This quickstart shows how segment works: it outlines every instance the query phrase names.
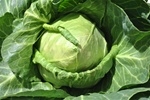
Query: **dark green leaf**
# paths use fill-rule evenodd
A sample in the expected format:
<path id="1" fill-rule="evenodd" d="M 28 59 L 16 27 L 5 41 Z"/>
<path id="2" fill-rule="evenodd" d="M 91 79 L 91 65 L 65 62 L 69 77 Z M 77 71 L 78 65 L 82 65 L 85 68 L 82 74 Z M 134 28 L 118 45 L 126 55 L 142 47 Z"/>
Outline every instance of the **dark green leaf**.
<path id="1" fill-rule="evenodd" d="M 14 18 L 12 14 L 8 13 L 7 12 L 4 16 L 0 17 L 0 48 L 1 50 L 1 46 L 3 41 L 6 37 L 12 33 L 13 29 L 12 30 L 12 25 Z M 0 55 L 0 62 L 2 58 L 1 55 L 0 53 Z"/>
<path id="2" fill-rule="evenodd" d="M 123 8 L 123 9 L 128 15 L 131 20 L 135 26 L 141 30 L 145 30 L 146 31 L 150 30 L 150 19 L 147 18 L 150 16 L 150 8 L 147 3 L 142 0 L 130 0 L 126 1 L 122 0 L 113 0 L 111 1 L 118 5 L 122 8 Z"/>
<path id="3" fill-rule="evenodd" d="M 77 12 L 75 11 L 77 11 L 88 16 L 93 22 L 97 24 L 98 27 L 102 27 L 101 26 L 105 12 L 106 8 L 106 5 L 107 1 L 105 0 L 97 0 L 99 1 L 91 0 L 86 0 L 86 2 L 79 4 L 75 7 L 73 11 Z"/>
<path id="4" fill-rule="evenodd" d="M 56 0 L 54 0 L 52 1 L 57 1 L 57 9 L 59 14 L 63 16 L 68 13 L 77 12 L 87 15 L 88 17 L 89 18 L 95 23 L 101 26 L 102 20 L 103 19 L 106 7 L 106 0 L 97 0 L 99 1 L 91 0 L 58 0 L 60 1 Z"/>
<path id="5" fill-rule="evenodd" d="M 58 7 L 58 12 L 66 12 L 66 13 L 70 11 L 80 4 L 84 3 L 86 0 L 53 0 L 53 2 L 56 6 L 57 3 Z"/>
<path id="6" fill-rule="evenodd" d="M 52 98 L 64 98 L 70 95 L 68 94 L 62 90 L 61 89 L 53 90 L 42 90 L 38 89 L 38 90 L 33 91 L 35 90 L 31 91 L 33 90 L 31 90 L 23 92 L 21 92 L 15 95 L 14 97 L 23 97 L 21 96 L 26 97 L 39 97 Z"/>

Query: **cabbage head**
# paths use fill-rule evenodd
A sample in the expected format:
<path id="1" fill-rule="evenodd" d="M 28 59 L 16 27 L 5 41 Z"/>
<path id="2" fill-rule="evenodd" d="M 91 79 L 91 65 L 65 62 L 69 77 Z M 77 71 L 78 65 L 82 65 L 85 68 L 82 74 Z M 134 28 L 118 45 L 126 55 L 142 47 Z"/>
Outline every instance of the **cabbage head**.
<path id="1" fill-rule="evenodd" d="M 81 83 L 76 85 L 72 85 L 76 83 L 70 83 L 69 79 L 64 80 L 64 82 L 60 82 L 58 77 L 57 79 L 57 75 L 52 73 L 56 71 L 54 70 L 61 70 L 61 71 L 57 73 L 57 74 L 63 71 L 72 75 L 76 73 L 76 74 L 78 78 L 78 73 L 89 71 L 98 65 L 105 56 L 107 53 L 107 43 L 102 32 L 96 28 L 95 24 L 90 21 L 83 15 L 76 13 L 71 13 L 66 16 L 62 18 L 61 18 L 50 25 L 45 24 L 43 26 L 46 30 L 43 34 L 38 41 L 36 45 L 37 50 L 41 56 L 44 60 L 38 62 L 40 66 L 39 65 L 40 72 L 42 76 L 45 80 L 50 82 L 57 86 L 64 86 L 77 87 L 81 87 Z M 93 85 L 85 81 L 84 87 L 90 86 Z M 42 66 L 43 61 L 45 61 L 46 65 Z M 49 67 L 53 68 L 52 71 Z M 73 82 L 74 78 L 70 81 Z M 92 82 L 95 83 L 95 81 Z"/>

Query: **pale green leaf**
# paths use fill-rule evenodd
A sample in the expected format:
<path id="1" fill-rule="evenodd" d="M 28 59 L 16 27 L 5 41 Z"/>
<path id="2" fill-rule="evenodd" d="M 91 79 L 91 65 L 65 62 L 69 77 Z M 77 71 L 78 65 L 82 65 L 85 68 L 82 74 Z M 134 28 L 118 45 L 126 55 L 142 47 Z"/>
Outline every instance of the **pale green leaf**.
<path id="1" fill-rule="evenodd" d="M 117 92 L 111 93 L 110 94 L 99 94 L 99 93 L 93 93 L 88 95 L 82 95 L 78 97 L 67 97 L 67 98 L 65 98 L 65 100 L 137 100 L 137 99 L 133 99 L 136 98 L 136 97 L 139 99 L 141 98 L 142 99 L 142 96 L 141 97 L 137 97 L 138 95 L 134 95 L 138 93 L 141 93 L 141 92 L 150 92 L 150 88 L 133 88 L 133 89 L 122 90 Z M 145 94 L 145 98 L 146 100 L 149 100 L 149 94 Z M 136 96 L 134 98 L 131 97 Z"/>
<path id="2" fill-rule="evenodd" d="M 50 93 L 54 94 L 53 92 L 59 91 L 60 90 L 52 91 L 50 90 L 55 90 L 52 85 L 46 82 L 45 83 L 43 82 L 32 82 L 31 84 L 31 88 L 27 88 L 13 73 L 9 67 L 6 63 L 2 61 L 1 63 L 0 61 L 0 99 L 3 99 L 8 97 L 17 96 L 25 96 L 30 94 L 30 96 L 34 96 L 32 95 L 32 91 L 36 97 L 37 94 L 37 96 L 41 96 L 42 97 L 48 95 L 48 93 L 52 94 Z M 65 92 L 61 91 L 60 92 L 60 93 L 64 93 L 65 95 Z M 58 96 L 59 96 L 59 94 L 55 94 Z M 50 97 L 56 96 L 54 95 Z M 41 91 L 41 93 L 38 92 Z M 43 94 L 44 92 L 45 94 Z M 46 93 L 45 92 L 46 90 Z"/>
<path id="3" fill-rule="evenodd" d="M 25 10 L 29 7 L 32 2 L 37 1 L 35 0 L 0 0 L 0 8 L 1 6 L 0 12 L 0 16 L 2 16 L 6 13 L 8 12 L 13 14 L 14 16 L 18 18 L 23 17 Z"/>
<path id="4" fill-rule="evenodd" d="M 108 27 L 109 32 L 113 38 L 112 39 L 113 44 L 117 44 L 119 47 L 120 48 L 118 54 L 116 55 L 114 65 L 110 72 L 105 78 L 107 78 L 107 80 L 105 82 L 105 79 L 102 83 L 102 90 L 104 90 L 106 92 L 113 92 L 117 91 L 122 88 L 125 88 L 133 86 L 133 85 L 146 83 L 149 79 L 149 70 L 150 62 L 149 64 L 150 58 L 150 31 L 145 32 L 141 31 L 138 30 L 132 23 L 128 17 L 122 9 L 116 5 L 112 3 L 108 3 L 109 9 L 108 7 L 105 19 L 106 18 L 104 22 L 104 27 Z M 106 82 L 107 81 L 109 80 L 109 81 L 106 85 Z"/>
<path id="5" fill-rule="evenodd" d="M 49 3 L 49 0 L 39 0 L 39 1 L 32 3 L 31 7 L 26 11 L 22 22 L 18 23 L 16 27 L 14 32 L 7 37 L 4 41 L 3 45 L 2 46 L 2 56 L 5 62 L 7 62 L 11 69 L 18 77 L 23 78 L 23 76 L 25 80 L 32 81 L 29 79 L 28 78 L 35 74 L 33 66 L 32 68 L 31 66 L 32 66 L 31 58 L 33 50 L 32 49 L 33 44 L 36 42 L 37 38 L 40 34 L 43 29 L 42 26 L 44 23 L 48 23 L 51 19 L 52 15 L 52 8 L 51 10 L 52 5 L 50 1 Z M 22 70 L 23 69 L 25 70 Z"/>

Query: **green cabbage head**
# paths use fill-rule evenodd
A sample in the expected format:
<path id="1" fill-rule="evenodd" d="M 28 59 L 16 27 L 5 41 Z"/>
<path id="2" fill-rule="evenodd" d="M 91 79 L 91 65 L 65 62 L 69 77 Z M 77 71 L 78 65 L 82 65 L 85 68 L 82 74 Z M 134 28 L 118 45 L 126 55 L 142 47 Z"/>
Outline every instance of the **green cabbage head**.
<path id="1" fill-rule="evenodd" d="M 42 25 L 46 30 L 41 37 L 37 42 L 36 48 L 38 52 L 37 55 L 39 56 L 40 54 L 41 58 L 41 61 L 39 57 L 40 62 L 35 60 L 39 65 L 40 72 L 44 80 L 48 81 L 59 87 L 61 86 L 80 87 L 88 87 L 93 85 L 93 84 L 89 82 L 89 84 L 85 82 L 84 86 L 80 85 L 84 83 L 81 82 L 76 84 L 75 80 L 77 81 L 80 76 L 79 73 L 83 73 L 83 74 L 88 71 L 90 71 L 98 65 L 105 56 L 107 53 L 107 43 L 104 37 L 102 32 L 96 28 L 95 24 L 90 21 L 83 15 L 77 14 L 78 13 L 73 13 L 59 19 L 50 25 L 46 24 Z M 84 81 L 83 77 L 79 79 Z M 69 74 L 74 76 L 70 77 L 69 78 Z M 92 83 L 95 83 L 99 80 L 96 80 L 96 81 Z"/>

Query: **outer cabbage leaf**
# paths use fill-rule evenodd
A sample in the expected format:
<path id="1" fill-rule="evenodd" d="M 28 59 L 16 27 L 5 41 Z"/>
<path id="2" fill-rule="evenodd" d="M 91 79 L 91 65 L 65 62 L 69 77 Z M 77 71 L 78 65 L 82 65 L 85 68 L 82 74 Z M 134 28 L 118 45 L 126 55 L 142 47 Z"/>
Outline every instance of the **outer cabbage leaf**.
<path id="1" fill-rule="evenodd" d="M 102 25 L 104 15 L 105 13 L 107 1 L 105 0 L 97 0 L 99 1 L 93 0 L 86 0 L 86 2 L 79 4 L 73 9 L 74 12 L 78 12 L 77 11 L 87 15 L 92 21 L 96 23 L 97 27 L 101 28 L 101 23 Z"/>
<path id="2" fill-rule="evenodd" d="M 94 93 L 87 95 L 86 96 L 82 95 L 78 97 L 68 97 L 64 99 L 67 100 L 140 100 L 138 99 L 142 100 L 142 98 L 146 98 L 144 100 L 146 99 L 147 100 L 150 98 L 149 95 L 150 94 L 145 94 L 145 95 L 144 97 L 140 96 L 142 97 L 138 97 L 138 95 L 135 95 L 142 92 L 145 93 L 143 92 L 148 92 L 148 93 L 150 92 L 150 88 L 134 88 L 132 89 L 121 90 L 121 91 L 108 94 L 104 94 Z"/>
<path id="3" fill-rule="evenodd" d="M 4 16 L 0 17 L 0 23 L 1 21 L 0 26 L 0 48 L 1 50 L 1 46 L 4 39 L 10 34 L 11 34 L 13 29 L 12 30 L 12 25 L 14 18 L 12 14 L 8 13 L 7 12 Z M 0 54 L 0 62 L 2 58 L 1 56 L 1 52 Z M 9 29 L 9 30 L 8 31 L 8 29 Z"/>
<path id="4" fill-rule="evenodd" d="M 138 42 L 133 45 L 131 44 L 127 38 L 126 36 L 123 41 L 119 44 L 119 48 L 121 48 L 117 55 L 116 56 L 115 60 L 116 60 L 114 68 L 112 68 L 112 69 L 108 75 L 108 76 L 104 77 L 107 79 L 104 81 L 103 80 L 103 84 L 105 84 L 105 85 L 102 85 L 102 90 L 104 89 L 105 91 L 110 92 L 118 91 L 120 89 L 132 87 L 133 85 L 142 84 L 146 83 L 149 79 L 149 58 L 150 60 L 149 52 L 150 48 L 149 47 L 147 48 L 146 46 L 147 46 L 146 44 L 137 49 L 136 50 L 135 45 L 139 45 L 139 42 Z M 110 83 L 108 83 L 107 85 L 104 83 L 109 80 L 111 79 Z M 145 45 L 146 49 L 145 51 L 141 51 Z M 143 38 L 143 40 L 148 40 L 150 37 L 148 37 L 148 39 Z"/>
<path id="5" fill-rule="evenodd" d="M 29 7 L 32 2 L 37 1 L 35 0 L 0 0 L 0 8 L 1 6 L 0 12 L 0 16 L 2 16 L 6 13 L 8 12 L 12 14 L 16 17 L 18 18 L 23 17 L 24 13 L 25 10 Z"/>
<path id="6" fill-rule="evenodd" d="M 0 23 L 1 21 L 0 26 L 0 48 L 1 50 L 1 46 L 4 39 L 10 34 L 11 34 L 13 29 L 12 28 L 13 21 L 16 17 L 17 18 L 23 17 L 24 13 L 25 10 L 29 7 L 31 3 L 35 1 L 36 0 L 0 0 L 0 8 L 1 6 L 0 13 Z M 1 57 L 1 53 L 0 56 L 0 60 L 2 59 Z"/>
<path id="7" fill-rule="evenodd" d="M 132 23 L 126 14 L 121 8 L 116 5 L 112 3 L 108 3 L 108 7 L 104 21 L 104 27 L 106 27 L 110 34 L 111 33 L 113 40 L 112 38 L 113 43 L 118 45 L 119 49 L 120 48 L 118 53 L 115 58 L 115 62 L 113 67 L 109 74 L 104 78 L 106 80 L 103 80 L 101 85 L 102 90 L 109 92 L 114 92 L 119 90 L 120 88 L 129 87 L 133 85 L 138 84 L 146 83 L 149 79 L 149 70 L 150 62 L 149 64 L 150 56 L 150 31 L 142 32 L 144 31 L 139 31 Z"/>
<path id="8" fill-rule="evenodd" d="M 71 13 L 74 12 L 79 12 L 79 13 L 87 15 L 89 18 L 99 26 L 101 26 L 102 21 L 104 16 L 106 7 L 106 2 L 108 1 L 104 0 L 97 0 L 99 1 L 91 0 L 53 0 L 53 3 L 58 7 L 55 7 L 58 13 L 59 14 L 63 16 L 64 15 L 71 12 Z"/>
<path id="9" fill-rule="evenodd" d="M 74 7 L 78 6 L 78 5 L 83 3 L 87 0 L 53 0 L 53 4 L 56 5 L 57 5 L 57 10 L 58 12 L 62 12 L 66 13 L 72 10 L 73 8 L 74 10 Z"/>
<path id="10" fill-rule="evenodd" d="M 2 55 L 4 62 L 8 63 L 8 64 L 12 71 L 13 72 L 15 73 L 17 77 L 22 79 L 25 80 L 31 81 L 32 79 L 32 74 L 34 78 L 34 76 L 36 72 L 34 71 L 34 67 L 31 67 L 32 65 L 31 59 L 33 51 L 32 48 L 33 44 L 36 42 L 37 38 L 40 34 L 42 30 L 42 27 L 43 23 L 48 23 L 51 19 L 53 15 L 52 12 L 52 3 L 48 0 L 39 0 L 39 1 L 32 3 L 31 7 L 26 11 L 24 17 L 22 21 L 18 21 L 19 23 L 16 22 L 15 25 L 17 25 L 13 33 L 8 36 L 4 41 L 4 42 L 2 46 Z"/>
<path id="11" fill-rule="evenodd" d="M 150 15 L 150 8 L 147 3 L 146 4 L 144 0 L 135 0 L 137 1 L 133 0 L 129 0 L 127 1 L 121 0 L 113 0 L 111 1 L 118 5 L 122 8 L 123 8 L 123 9 L 128 15 L 130 19 L 136 27 L 140 29 L 140 30 L 144 30 L 146 31 L 150 30 L 150 17 L 149 19 Z"/>
<path id="12" fill-rule="evenodd" d="M 38 81 L 34 82 L 31 83 L 31 87 L 29 88 L 24 87 L 23 83 L 15 76 L 7 64 L 3 62 L 1 62 L 0 65 L 0 91 L 1 89 L 0 94 L 0 99 L 7 99 L 7 97 L 21 97 L 19 96 L 28 97 L 33 97 L 31 96 L 37 97 L 54 98 L 63 98 L 67 96 L 68 96 L 68 94 L 62 90 L 56 90 L 52 85 L 47 82 L 42 82 Z"/>

